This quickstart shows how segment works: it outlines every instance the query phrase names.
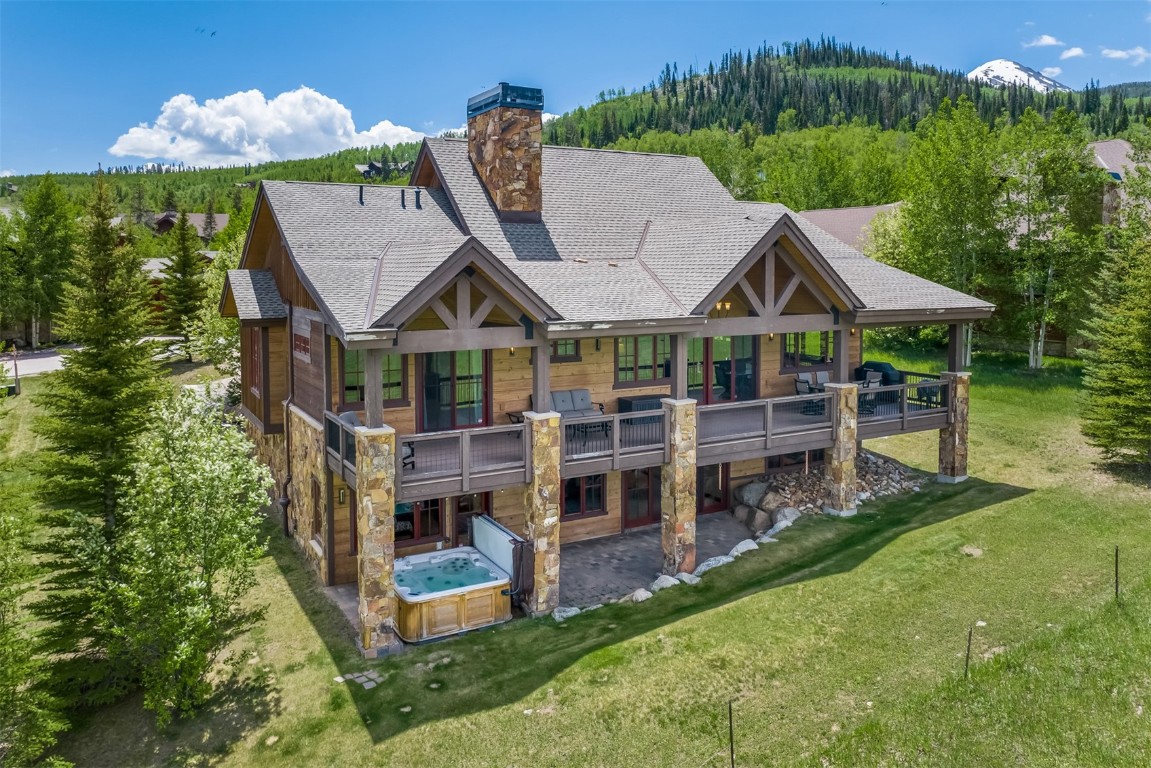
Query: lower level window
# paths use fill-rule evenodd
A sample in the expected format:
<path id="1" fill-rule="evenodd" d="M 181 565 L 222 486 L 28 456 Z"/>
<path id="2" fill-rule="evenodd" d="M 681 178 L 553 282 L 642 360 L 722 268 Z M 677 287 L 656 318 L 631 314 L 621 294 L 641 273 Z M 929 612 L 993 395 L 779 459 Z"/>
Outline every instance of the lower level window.
<path id="1" fill-rule="evenodd" d="M 396 504 L 395 523 L 395 541 L 409 544 L 442 539 L 444 528 L 444 506 L 440 498 L 416 502 L 402 502 Z"/>
<path id="2" fill-rule="evenodd" d="M 563 517 L 568 518 L 606 514 L 606 474 L 575 478 L 569 478 L 564 481 L 562 493 L 561 505 L 563 512 Z"/>

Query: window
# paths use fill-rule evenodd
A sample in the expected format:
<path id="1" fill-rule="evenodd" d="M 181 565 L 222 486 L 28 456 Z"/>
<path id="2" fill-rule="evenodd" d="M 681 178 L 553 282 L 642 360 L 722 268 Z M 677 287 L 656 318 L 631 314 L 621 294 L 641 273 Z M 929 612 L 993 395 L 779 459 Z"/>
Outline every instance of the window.
<path id="1" fill-rule="evenodd" d="M 651 336 L 620 337 L 616 338 L 616 384 L 624 386 L 640 386 L 669 382 L 671 364 L 670 339 L 668 335 Z"/>
<path id="2" fill-rule="evenodd" d="M 636 470 L 627 470 L 620 472 L 623 489 L 623 526 L 628 528 L 658 523 L 661 518 L 661 467 L 650 467 Z"/>
<path id="3" fill-rule="evenodd" d="M 602 474 L 577 478 L 569 478 L 564 481 L 561 494 L 561 505 L 563 518 L 567 519 L 607 514 L 606 501 L 606 475 Z"/>
<path id="4" fill-rule="evenodd" d="M 311 341 L 310 336 L 306 336 L 298 333 L 293 333 L 293 352 L 296 357 L 310 363 L 310 347 Z"/>
<path id="5" fill-rule="evenodd" d="M 436 541 L 443 539 L 445 505 L 441 499 L 431 499 L 426 501 L 397 503 L 395 515 L 395 542 L 408 545 Z"/>
<path id="6" fill-rule="evenodd" d="M 366 381 L 366 352 L 362 350 L 342 350 L 342 402 L 344 406 L 363 406 Z M 407 370 L 405 355 L 392 353 L 383 355 L 382 368 L 382 377 L 383 399 L 385 407 L 401 407 L 407 405 Z"/>
<path id="7" fill-rule="evenodd" d="M 756 357 L 756 339 L 752 336 L 721 336 L 704 339 L 689 339 L 687 345 L 687 374 L 688 396 L 702 404 L 756 399 L 757 394 Z"/>
<path id="8" fill-rule="evenodd" d="M 581 360 L 579 340 L 575 339 L 559 339 L 551 341 L 551 362 L 577 362 Z"/>
<path id="9" fill-rule="evenodd" d="M 324 510 L 322 487 L 319 481 L 313 477 L 311 483 L 312 523 L 312 537 L 322 545 L 322 536 L 324 516 Z"/>
<path id="10" fill-rule="evenodd" d="M 827 332 L 810 331 L 784 334 L 782 338 L 781 372 L 795 371 L 803 368 L 808 369 L 819 368 L 830 369 L 834 358 L 834 352 L 831 333 Z"/>
<path id="11" fill-rule="evenodd" d="M 461 495 L 448 501 L 454 504 L 455 513 L 454 523 L 455 539 L 455 546 L 471 546 L 470 523 L 473 518 L 479 516 L 491 516 L 492 497 L 490 493 L 477 493 Z"/>
<path id="12" fill-rule="evenodd" d="M 461 350 L 463 351 L 427 353 L 422 356 L 422 431 L 437 431 L 476 427 L 488 423 L 489 411 L 488 399 L 491 364 L 490 354 L 483 350 Z"/>
<path id="13" fill-rule="evenodd" d="M 262 360 L 262 327 L 249 327 L 247 331 L 248 337 L 248 375 L 251 393 L 259 398 L 262 394 L 263 365 Z"/>

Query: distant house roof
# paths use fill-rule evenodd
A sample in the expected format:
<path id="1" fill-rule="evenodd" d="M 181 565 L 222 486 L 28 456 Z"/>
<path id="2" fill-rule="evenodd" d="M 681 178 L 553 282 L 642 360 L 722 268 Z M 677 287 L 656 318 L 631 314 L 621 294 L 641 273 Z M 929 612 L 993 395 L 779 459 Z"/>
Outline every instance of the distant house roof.
<path id="1" fill-rule="evenodd" d="M 539 222 L 502 222 L 471 163 L 466 140 L 431 138 L 424 141 L 412 180 L 430 186 L 414 188 L 267 181 L 261 189 L 302 281 L 343 332 L 389 327 L 388 314 L 462 249 L 475 248 L 500 269 L 501 281 L 522 286 L 546 311 L 546 323 L 640 322 L 704 317 L 720 286 L 765 239 L 782 233 L 803 247 L 842 305 L 858 316 L 904 310 L 964 316 L 985 316 L 992 305 L 874 261 L 783 206 L 737 202 L 699 158 L 667 155 L 548 146 L 542 148 L 543 211 Z"/>
<path id="2" fill-rule="evenodd" d="M 158 232 L 168 232 L 176 223 L 180 214 L 174 211 L 168 211 L 157 215 L 154 224 Z M 193 226 L 200 237 L 206 239 L 205 228 L 206 214 L 198 213 L 187 213 L 188 223 Z M 215 233 L 221 232 L 227 225 L 231 215 L 224 213 L 215 213 L 214 217 L 215 223 Z"/>
<path id="3" fill-rule="evenodd" d="M 229 270 L 227 276 L 227 287 L 225 291 L 225 302 L 230 295 L 235 305 L 235 315 L 242 321 L 259 321 L 283 319 L 287 317 L 287 310 L 280 296 L 273 274 L 268 270 Z"/>
<path id="4" fill-rule="evenodd" d="M 1134 168 L 1136 164 L 1132 156 L 1132 145 L 1124 139 L 1113 139 L 1109 140 L 1092 142 L 1088 145 L 1093 152 L 1096 165 L 1110 173 L 1119 180 L 1125 179 L 1131 168 Z"/>
<path id="5" fill-rule="evenodd" d="M 893 210 L 898 207 L 899 203 L 831 209 L 820 209 L 801 211 L 800 215 L 834 237 L 860 250 L 865 250 L 869 239 L 871 223 L 879 213 Z"/>
<path id="6" fill-rule="evenodd" d="M 161 281 L 164 277 L 164 273 L 170 263 L 169 257 L 158 257 L 145 260 L 143 266 L 144 271 L 152 281 Z M 197 252 L 205 262 L 209 262 L 213 261 L 219 251 L 213 251 L 201 250 Z"/>

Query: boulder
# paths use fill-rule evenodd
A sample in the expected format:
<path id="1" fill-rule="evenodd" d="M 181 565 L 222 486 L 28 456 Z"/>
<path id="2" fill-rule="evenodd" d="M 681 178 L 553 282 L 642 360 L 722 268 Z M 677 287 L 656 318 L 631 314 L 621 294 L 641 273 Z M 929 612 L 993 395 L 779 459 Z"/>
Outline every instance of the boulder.
<path id="1" fill-rule="evenodd" d="M 757 533 L 761 533 L 771 527 L 772 523 L 772 514 L 763 510 L 757 510 L 754 516 L 748 526 L 751 530 Z"/>
<path id="2" fill-rule="evenodd" d="M 561 623 L 567 619 L 578 615 L 582 611 L 577 607 L 558 607 L 552 611 L 552 617 L 556 622 Z"/>
<path id="3" fill-rule="evenodd" d="M 719 566 L 725 565 L 734 561 L 733 557 L 720 555 L 707 559 L 694 570 L 693 575 L 700 576 L 710 570 Z"/>
<path id="4" fill-rule="evenodd" d="M 735 494 L 736 498 L 743 504 L 750 507 L 758 507 L 761 500 L 767 492 L 769 488 L 768 483 L 758 482 L 751 482 L 736 489 Z"/>
<path id="5" fill-rule="evenodd" d="M 779 527 L 781 523 L 785 524 L 781 527 L 786 527 L 802 516 L 798 508 L 788 506 L 775 510 L 772 515 L 772 527 L 778 530 L 783 529 Z"/>
<path id="6" fill-rule="evenodd" d="M 755 550 L 759 547 L 753 539 L 745 539 L 736 544 L 730 552 L 729 557 L 734 558 L 751 551 Z"/>
<path id="7" fill-rule="evenodd" d="M 688 585 L 695 585 L 700 582 L 700 578 L 690 573 L 685 572 L 681 572 L 676 574 L 675 578 L 681 582 Z"/>
<path id="8" fill-rule="evenodd" d="M 680 583 L 676 578 L 662 573 L 650 586 L 650 591 L 654 593 L 667 588 L 678 586 Z"/>
<path id="9" fill-rule="evenodd" d="M 788 500 L 780 494 L 774 491 L 768 491 L 761 499 L 758 505 L 758 508 L 765 511 L 771 512 L 780 508 L 788 505 Z"/>
<path id="10" fill-rule="evenodd" d="M 654 596 L 650 591 L 640 588 L 631 594 L 630 598 L 632 602 L 639 603 L 649 599 Z"/>
<path id="11" fill-rule="evenodd" d="M 732 514 L 737 521 L 746 526 L 751 526 L 753 517 L 757 512 L 756 508 L 741 504 L 735 507 Z"/>

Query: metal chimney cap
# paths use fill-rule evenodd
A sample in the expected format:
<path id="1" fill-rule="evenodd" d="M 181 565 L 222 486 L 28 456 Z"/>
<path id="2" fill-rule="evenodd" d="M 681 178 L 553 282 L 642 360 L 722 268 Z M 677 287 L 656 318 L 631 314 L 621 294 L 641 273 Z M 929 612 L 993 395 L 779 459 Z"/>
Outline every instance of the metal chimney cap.
<path id="1" fill-rule="evenodd" d="M 543 89 L 511 85 L 503 81 L 500 84 L 469 99 L 467 106 L 467 117 L 470 118 L 482 113 L 501 106 L 540 111 L 544 109 Z"/>

